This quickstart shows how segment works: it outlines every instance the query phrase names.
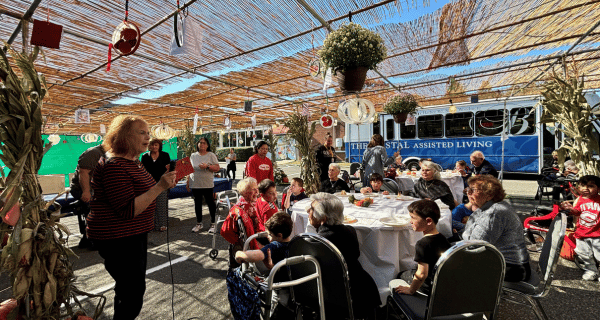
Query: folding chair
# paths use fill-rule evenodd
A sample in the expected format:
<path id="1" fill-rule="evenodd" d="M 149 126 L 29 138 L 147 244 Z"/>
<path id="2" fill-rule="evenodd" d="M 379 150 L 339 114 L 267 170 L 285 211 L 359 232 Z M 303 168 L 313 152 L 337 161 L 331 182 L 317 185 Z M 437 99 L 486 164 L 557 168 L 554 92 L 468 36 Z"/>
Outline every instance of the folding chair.
<path id="1" fill-rule="evenodd" d="M 398 194 L 400 189 L 398 185 L 394 179 L 387 178 L 383 178 L 383 183 L 381 187 L 381 190 L 387 191 L 391 194 Z"/>
<path id="2" fill-rule="evenodd" d="M 241 267 L 233 271 L 227 278 L 231 309 L 235 319 L 242 318 L 246 319 L 248 315 L 248 310 L 239 310 L 238 299 L 232 299 L 232 291 L 230 287 L 235 289 L 232 282 L 241 280 L 246 282 L 248 287 L 256 291 L 256 295 L 250 293 L 255 299 L 257 295 L 260 303 L 257 307 L 261 310 L 260 319 L 269 320 L 277 302 L 273 298 L 273 291 L 279 289 L 309 283 L 316 285 L 316 293 L 319 306 L 319 311 L 320 319 L 325 319 L 324 296 L 322 273 L 319 263 L 315 258 L 307 255 L 291 256 L 277 263 L 269 273 L 265 280 L 254 264 L 243 263 Z M 288 272 L 278 272 L 281 268 L 290 266 L 305 267 L 309 267 L 315 271 L 302 277 L 290 280 Z M 252 241 L 258 238 L 262 238 L 267 237 L 267 232 L 260 232 L 249 237 L 244 244 L 244 251 L 248 250 Z M 256 312 L 257 309 L 252 308 L 252 312 Z"/>
<path id="3" fill-rule="evenodd" d="M 350 282 L 347 265 L 340 251 L 328 240 L 318 235 L 312 234 L 300 234 L 293 238 L 288 247 L 290 257 L 307 255 L 316 258 L 321 268 L 323 282 L 323 286 L 325 313 L 327 319 L 354 319 L 354 314 L 350 290 Z M 315 283 L 311 282 L 298 285 L 293 287 L 293 294 L 294 302 L 301 307 L 313 311 L 320 307 L 319 303 L 318 290 Z M 309 265 L 290 266 L 291 279 L 300 279 L 309 275 L 315 272 L 314 267 Z"/>
<path id="4" fill-rule="evenodd" d="M 565 212 L 559 212 L 550 225 L 540 253 L 538 271 L 532 270 L 530 281 L 512 282 L 505 282 L 503 286 L 503 294 L 502 298 L 508 301 L 519 304 L 530 306 L 538 319 L 548 319 L 539 300 L 548 294 L 558 262 L 566 233 L 567 219 Z M 524 298 L 527 302 L 527 304 L 515 299 L 515 295 Z"/>
<path id="5" fill-rule="evenodd" d="M 352 182 L 355 181 L 362 181 L 362 176 L 360 177 L 355 177 L 355 173 L 359 170 L 360 170 L 361 164 L 359 163 L 351 163 L 349 172 L 350 178 L 349 178 L 353 187 L 356 182 Z"/>
<path id="6" fill-rule="evenodd" d="M 412 295 L 399 294 L 394 291 L 388 298 L 388 311 L 398 309 L 409 319 L 483 319 L 484 315 L 488 319 L 493 319 L 496 314 L 505 271 L 505 261 L 501 253 L 492 245 L 484 241 L 471 240 L 459 242 L 446 251 L 439 259 L 435 266 L 435 274 L 431 294 L 427 296 L 419 293 Z"/>
<path id="7" fill-rule="evenodd" d="M 538 185 L 538 188 L 536 194 L 535 199 L 539 199 L 539 204 L 541 204 L 543 200 L 543 197 L 546 196 L 548 201 L 549 200 L 553 199 L 551 198 L 553 194 L 553 189 L 556 185 L 557 184 L 553 181 L 547 180 L 539 180 L 537 181 Z"/>

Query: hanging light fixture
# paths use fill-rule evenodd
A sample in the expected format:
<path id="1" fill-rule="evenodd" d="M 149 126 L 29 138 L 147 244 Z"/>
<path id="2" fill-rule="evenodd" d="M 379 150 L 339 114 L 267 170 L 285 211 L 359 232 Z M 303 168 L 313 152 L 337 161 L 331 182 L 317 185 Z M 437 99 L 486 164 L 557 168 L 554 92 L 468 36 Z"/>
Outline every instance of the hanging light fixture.
<path id="1" fill-rule="evenodd" d="M 80 138 L 84 143 L 93 143 L 97 142 L 101 140 L 101 136 L 97 134 L 93 133 L 84 133 L 86 134 L 82 134 Z"/>
<path id="2" fill-rule="evenodd" d="M 152 136 L 158 139 L 164 140 L 168 140 L 176 136 L 176 131 L 168 126 L 167 124 L 161 123 L 160 124 L 152 127 L 150 131 L 151 131 Z"/>
<path id="3" fill-rule="evenodd" d="M 451 99 L 448 101 L 450 102 L 450 106 L 448 112 L 452 114 L 453 114 L 457 112 L 457 108 L 456 107 L 453 103 Z"/>
<path id="4" fill-rule="evenodd" d="M 375 109 L 373 103 L 368 100 L 360 98 L 352 98 L 354 99 L 349 99 L 341 103 L 338 108 L 338 117 L 346 123 L 355 124 L 363 124 L 369 122 L 373 122 L 375 113 Z"/>
<path id="5" fill-rule="evenodd" d="M 55 145 L 59 143 L 61 139 L 59 135 L 57 134 L 52 134 L 47 137 L 47 138 L 50 143 L 52 143 L 52 145 Z"/>

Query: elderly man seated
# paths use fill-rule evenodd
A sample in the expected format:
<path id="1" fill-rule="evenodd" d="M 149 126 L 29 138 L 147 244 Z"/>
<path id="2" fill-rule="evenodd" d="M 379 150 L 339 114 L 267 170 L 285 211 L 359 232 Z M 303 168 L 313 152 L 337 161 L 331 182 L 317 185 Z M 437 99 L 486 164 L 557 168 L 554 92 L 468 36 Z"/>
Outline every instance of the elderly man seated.
<path id="1" fill-rule="evenodd" d="M 335 163 L 330 163 L 328 171 L 328 179 L 321 181 L 321 186 L 319 191 L 328 193 L 332 194 L 339 191 L 344 191 L 348 192 L 350 189 L 346 182 L 338 178 L 339 174 L 341 170 L 339 165 Z"/>
<path id="2" fill-rule="evenodd" d="M 496 178 L 498 177 L 498 172 L 489 161 L 485 160 L 484 154 L 480 151 L 474 151 L 470 156 L 470 160 L 472 165 L 470 167 L 471 171 L 468 175 L 469 177 L 472 175 L 483 175 L 487 174 L 491 175 Z"/>

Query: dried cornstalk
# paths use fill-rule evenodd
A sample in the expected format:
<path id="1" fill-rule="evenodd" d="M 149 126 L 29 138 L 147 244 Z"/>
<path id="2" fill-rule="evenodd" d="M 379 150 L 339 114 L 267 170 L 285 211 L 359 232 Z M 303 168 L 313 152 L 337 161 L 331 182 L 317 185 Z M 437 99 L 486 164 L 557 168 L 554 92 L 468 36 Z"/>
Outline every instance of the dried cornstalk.
<path id="1" fill-rule="evenodd" d="M 579 169 L 579 176 L 586 175 L 600 175 L 600 164 L 594 160 L 592 154 L 600 152 L 598 141 L 594 138 L 592 120 L 593 116 L 592 111 L 593 106 L 589 105 L 583 94 L 584 84 L 583 76 L 579 82 L 576 75 L 565 80 L 561 79 L 555 72 L 549 82 L 544 86 L 546 90 L 542 94 L 545 98 L 542 102 L 543 110 L 542 116 L 540 121 L 543 123 L 559 123 L 563 126 L 556 130 L 563 132 L 566 136 L 558 150 L 559 162 L 562 165 L 566 156 L 570 156 Z"/>
<path id="2" fill-rule="evenodd" d="M 297 147 L 301 154 L 301 177 L 304 182 L 304 187 L 307 194 L 313 194 L 319 191 L 320 185 L 318 167 L 315 150 L 311 146 L 311 141 L 316 129 L 316 121 L 309 125 L 308 117 L 301 114 L 297 107 L 295 112 L 291 114 L 285 122 L 285 126 L 289 128 L 288 135 L 296 141 Z"/>
<path id="3" fill-rule="evenodd" d="M 2 252 L 0 263 L 0 270 L 11 274 L 13 281 L 13 296 L 20 305 L 19 314 L 24 315 L 27 311 L 32 319 L 58 319 L 60 315 L 60 305 L 65 304 L 70 309 L 71 288 L 74 278 L 72 266 L 67 256 L 75 254 L 66 246 L 69 230 L 58 222 L 60 206 L 53 201 L 47 202 L 42 199 L 40 186 L 37 176 L 45 150 L 41 136 L 41 130 L 43 123 L 41 113 L 42 102 L 47 93 L 44 76 L 36 72 L 33 61 L 39 49 L 34 49 L 31 55 L 16 52 L 9 48 L 10 55 L 20 70 L 21 79 L 14 73 L 6 54 L 0 50 L 0 126 L 0 160 L 10 169 L 0 196 L 0 216 L 4 218 L 11 208 L 20 207 L 21 214 L 15 226 L 11 228 L 4 222 L 0 224 L 0 238 L 9 233 L 8 241 Z M 51 204 L 58 209 L 54 213 L 49 210 Z M 30 308 L 29 300 L 34 310 L 25 310 Z"/>

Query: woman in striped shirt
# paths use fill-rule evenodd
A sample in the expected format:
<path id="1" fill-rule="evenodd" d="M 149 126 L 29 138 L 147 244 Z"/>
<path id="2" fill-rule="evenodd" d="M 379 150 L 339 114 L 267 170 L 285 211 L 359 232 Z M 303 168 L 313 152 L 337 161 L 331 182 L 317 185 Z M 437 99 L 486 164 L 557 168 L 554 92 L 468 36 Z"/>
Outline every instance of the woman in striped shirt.
<path id="1" fill-rule="evenodd" d="M 160 193 L 169 188 L 175 186 L 175 171 L 166 172 L 157 183 L 139 161 L 140 154 L 147 150 L 150 139 L 148 124 L 141 117 L 121 115 L 113 120 L 102 146 L 107 150 L 106 157 L 101 159 L 95 169 L 92 181 L 94 196 L 91 202 L 91 212 L 87 219 L 87 233 L 101 256 L 105 261 L 105 268 L 115 281 L 114 319 L 134 319 L 141 311 L 145 289 L 145 279 L 147 259 L 147 235 L 154 227 L 155 200 Z"/>

